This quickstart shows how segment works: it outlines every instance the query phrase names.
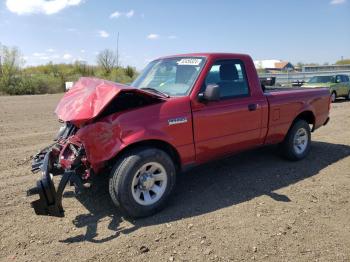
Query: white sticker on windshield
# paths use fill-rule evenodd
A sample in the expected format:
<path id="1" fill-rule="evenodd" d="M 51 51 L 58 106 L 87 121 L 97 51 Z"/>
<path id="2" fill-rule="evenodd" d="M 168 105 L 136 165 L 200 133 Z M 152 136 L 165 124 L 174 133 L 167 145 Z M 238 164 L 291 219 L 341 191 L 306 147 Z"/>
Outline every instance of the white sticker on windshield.
<path id="1" fill-rule="evenodd" d="M 177 62 L 178 65 L 192 65 L 197 66 L 201 63 L 202 59 L 188 58 L 184 58 Z"/>

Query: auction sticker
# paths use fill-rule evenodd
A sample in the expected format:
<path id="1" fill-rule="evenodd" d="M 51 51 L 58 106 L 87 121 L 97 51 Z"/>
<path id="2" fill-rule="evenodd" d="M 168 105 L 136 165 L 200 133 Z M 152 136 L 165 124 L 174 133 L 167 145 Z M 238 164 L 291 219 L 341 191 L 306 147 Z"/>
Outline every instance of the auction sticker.
<path id="1" fill-rule="evenodd" d="M 202 59 L 190 58 L 184 58 L 178 61 L 177 62 L 178 65 L 192 65 L 197 66 L 201 63 Z"/>

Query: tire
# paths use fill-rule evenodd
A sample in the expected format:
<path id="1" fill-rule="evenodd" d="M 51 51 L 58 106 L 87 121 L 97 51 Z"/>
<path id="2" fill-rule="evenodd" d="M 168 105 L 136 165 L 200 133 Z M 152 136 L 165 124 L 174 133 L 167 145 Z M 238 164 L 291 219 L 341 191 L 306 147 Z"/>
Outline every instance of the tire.
<path id="1" fill-rule="evenodd" d="M 331 94 L 331 102 L 334 103 L 335 102 L 337 97 L 336 92 L 333 91 Z"/>
<path id="2" fill-rule="evenodd" d="M 346 95 L 346 100 L 350 100 L 350 89 L 347 96 Z"/>
<path id="3" fill-rule="evenodd" d="M 122 157 L 115 165 L 110 175 L 109 184 L 109 193 L 114 204 L 127 216 L 135 218 L 149 216 L 161 210 L 165 205 L 174 188 L 176 181 L 176 170 L 173 162 L 169 155 L 163 151 L 155 148 L 140 148 L 131 151 Z"/>
<path id="4" fill-rule="evenodd" d="M 288 132 L 286 137 L 282 144 L 282 153 L 285 158 L 292 161 L 297 161 L 305 158 L 308 153 L 310 149 L 311 143 L 311 136 L 310 127 L 308 123 L 304 120 L 298 119 L 300 120 L 296 120 Z"/>

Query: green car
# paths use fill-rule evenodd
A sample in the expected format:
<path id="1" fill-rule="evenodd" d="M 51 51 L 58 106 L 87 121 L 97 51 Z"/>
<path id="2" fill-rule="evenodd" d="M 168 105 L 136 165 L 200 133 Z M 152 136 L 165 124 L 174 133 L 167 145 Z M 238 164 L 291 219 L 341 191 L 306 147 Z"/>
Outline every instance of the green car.
<path id="1" fill-rule="evenodd" d="M 345 75 L 337 75 L 333 76 L 315 76 L 311 78 L 308 82 L 303 85 L 303 87 L 325 87 L 329 88 L 332 102 L 336 102 L 334 101 L 339 97 L 344 97 L 348 100 L 350 100 L 350 83 L 349 76 Z"/>

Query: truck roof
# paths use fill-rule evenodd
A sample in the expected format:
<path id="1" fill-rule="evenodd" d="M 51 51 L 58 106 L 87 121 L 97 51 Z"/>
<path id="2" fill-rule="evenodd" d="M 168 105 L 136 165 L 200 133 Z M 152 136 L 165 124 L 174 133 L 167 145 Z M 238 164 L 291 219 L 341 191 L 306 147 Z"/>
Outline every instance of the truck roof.
<path id="1" fill-rule="evenodd" d="M 205 52 L 201 53 L 190 53 L 171 55 L 157 58 L 160 59 L 176 57 L 199 57 L 214 58 L 218 59 L 223 58 L 238 58 L 236 59 L 251 57 L 247 54 L 231 53 L 212 52 Z"/>

